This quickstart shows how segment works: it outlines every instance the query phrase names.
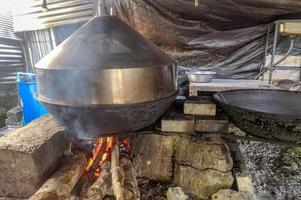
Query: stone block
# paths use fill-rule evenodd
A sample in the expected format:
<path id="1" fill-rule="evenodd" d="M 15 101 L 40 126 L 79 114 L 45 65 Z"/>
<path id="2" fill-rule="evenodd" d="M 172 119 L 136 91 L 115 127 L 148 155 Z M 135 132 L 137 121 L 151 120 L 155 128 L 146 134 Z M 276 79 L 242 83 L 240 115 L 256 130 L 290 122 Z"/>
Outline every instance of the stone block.
<path id="1" fill-rule="evenodd" d="M 187 97 L 184 104 L 184 112 L 185 114 L 196 115 L 202 115 L 215 116 L 216 114 L 216 105 L 213 100 L 212 97 L 208 96 L 197 96 L 195 97 Z"/>
<path id="2" fill-rule="evenodd" d="M 217 170 L 223 172 L 231 171 L 233 166 L 233 160 L 232 160 L 228 146 L 224 143 L 218 142 L 210 142 L 199 139 L 192 139 L 188 137 L 184 138 L 178 136 L 175 142 L 175 159 L 177 163 L 184 165 L 188 165 L 192 167 L 200 170 L 211 169 Z"/>
<path id="3" fill-rule="evenodd" d="M 246 173 L 235 173 L 235 176 L 237 184 L 238 190 L 241 192 L 248 192 L 253 193 L 255 192 L 252 182 L 250 174 Z"/>
<path id="4" fill-rule="evenodd" d="M 22 109 L 20 107 L 16 106 L 17 107 L 14 107 L 7 111 L 7 114 L 6 125 L 13 125 L 17 126 L 21 125 L 22 115 Z"/>
<path id="5" fill-rule="evenodd" d="M 225 133 L 228 131 L 229 123 L 227 119 L 223 116 L 199 116 L 195 118 L 195 131 L 197 132 L 201 132 L 218 133 Z"/>
<path id="6" fill-rule="evenodd" d="M 131 143 L 133 148 L 134 156 L 135 154 L 134 162 L 136 169 L 137 175 L 141 177 L 146 177 L 153 180 L 164 181 L 171 181 L 173 174 L 173 163 L 172 159 L 173 155 L 173 150 L 174 136 L 167 136 L 156 134 L 150 133 L 148 134 L 143 134 L 135 136 L 131 139 Z"/>
<path id="7" fill-rule="evenodd" d="M 64 136 L 64 128 L 54 119 L 51 116 L 47 115 L 36 120 L 23 127 L 13 131 L 0 138 L 0 171 L 5 173 L 0 173 L 0 196 L 5 196 L 27 198 L 34 194 L 48 177 L 52 174 L 60 162 L 62 155 L 63 157 L 64 150 L 68 148 L 68 142 Z"/>
<path id="8" fill-rule="evenodd" d="M 191 115 L 187 115 L 183 114 L 183 109 L 180 109 L 180 106 L 177 107 L 173 106 L 163 117 L 161 121 L 161 130 L 165 132 L 176 132 L 181 133 L 194 132 L 194 117 Z"/>
<path id="9" fill-rule="evenodd" d="M 210 197 L 221 189 L 230 188 L 232 186 L 234 179 L 231 172 L 222 172 L 215 170 L 209 169 L 203 170 L 199 170 L 195 168 L 189 166 L 176 164 L 175 168 L 174 181 L 175 185 L 182 187 L 185 190 L 197 196 L 202 199 L 206 199 Z"/>
<path id="10" fill-rule="evenodd" d="M 180 187 L 171 187 L 173 188 L 169 188 L 166 194 L 167 198 L 167 200 L 187 200 L 188 198 L 188 197 Z"/>
<path id="11" fill-rule="evenodd" d="M 229 189 L 220 189 L 216 194 L 212 195 L 212 199 L 215 200 L 257 200 L 256 195 L 252 193 L 244 192 L 239 192 Z"/>
<path id="12" fill-rule="evenodd" d="M 165 118 L 161 120 L 161 130 L 165 132 L 170 132 L 185 133 L 194 132 L 194 121 L 192 118 L 190 119 L 186 117 L 185 118 L 184 114 L 182 119 L 167 119 Z"/>

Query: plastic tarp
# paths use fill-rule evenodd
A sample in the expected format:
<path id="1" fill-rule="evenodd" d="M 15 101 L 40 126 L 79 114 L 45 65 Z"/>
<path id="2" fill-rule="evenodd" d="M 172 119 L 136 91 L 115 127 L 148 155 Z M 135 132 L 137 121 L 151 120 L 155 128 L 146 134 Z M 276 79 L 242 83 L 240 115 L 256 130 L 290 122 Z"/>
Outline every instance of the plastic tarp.
<path id="1" fill-rule="evenodd" d="M 263 59 L 267 29 L 266 28 L 268 24 L 286 14 L 301 12 L 301 0 L 198 0 L 199 6 L 195 7 L 195 0 L 102 0 L 100 3 L 100 10 L 101 14 L 110 14 L 111 10 L 134 28 L 163 49 L 177 61 L 180 65 L 188 67 L 196 67 L 202 69 L 211 69 L 217 72 L 219 78 L 253 78 L 259 71 Z M 299 51 L 295 49 L 294 52 L 298 54 Z M 286 48 L 285 44 L 282 49 Z"/>

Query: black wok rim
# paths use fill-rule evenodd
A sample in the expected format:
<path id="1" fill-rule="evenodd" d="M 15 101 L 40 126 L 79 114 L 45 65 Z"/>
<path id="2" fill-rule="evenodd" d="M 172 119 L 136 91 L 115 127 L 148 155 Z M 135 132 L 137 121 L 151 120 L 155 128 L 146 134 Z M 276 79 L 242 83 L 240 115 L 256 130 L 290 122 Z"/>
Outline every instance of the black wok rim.
<path id="1" fill-rule="evenodd" d="M 224 93 L 238 92 L 253 91 L 271 91 L 276 92 L 291 93 L 295 93 L 301 95 L 301 92 L 299 91 L 293 91 L 274 89 L 239 89 L 235 90 L 232 90 L 222 91 L 214 94 L 213 96 L 214 100 L 218 102 L 218 104 L 220 104 L 226 106 L 230 106 L 236 109 L 240 109 L 248 112 L 255 113 L 267 114 L 271 116 L 284 117 L 288 117 L 292 118 L 299 119 L 301 120 L 301 116 L 299 115 L 280 114 L 271 113 L 269 112 L 257 111 L 245 108 L 230 104 L 224 103 L 223 101 L 219 100 L 218 96 Z"/>

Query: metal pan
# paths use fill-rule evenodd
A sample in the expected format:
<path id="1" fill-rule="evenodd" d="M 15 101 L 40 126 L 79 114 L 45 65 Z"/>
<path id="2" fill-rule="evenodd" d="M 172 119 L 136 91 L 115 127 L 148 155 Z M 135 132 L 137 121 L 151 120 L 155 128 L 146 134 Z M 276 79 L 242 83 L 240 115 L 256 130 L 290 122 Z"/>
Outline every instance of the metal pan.
<path id="1" fill-rule="evenodd" d="M 268 139 L 286 141 L 294 142 L 301 141 L 301 92 L 284 91 L 280 90 L 256 89 L 249 89 L 247 90 L 237 90 L 220 92 L 214 95 L 215 100 L 219 103 L 220 107 L 225 111 L 230 118 L 239 128 L 252 135 Z"/>

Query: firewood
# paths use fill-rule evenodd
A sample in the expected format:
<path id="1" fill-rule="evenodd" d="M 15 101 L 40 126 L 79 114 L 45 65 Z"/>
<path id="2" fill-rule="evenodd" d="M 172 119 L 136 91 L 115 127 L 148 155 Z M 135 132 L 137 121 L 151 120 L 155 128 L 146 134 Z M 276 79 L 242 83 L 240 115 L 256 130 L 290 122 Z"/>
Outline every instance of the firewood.
<path id="1" fill-rule="evenodd" d="M 78 152 L 73 156 L 67 159 L 65 163 L 45 182 L 42 186 L 29 200 L 54 200 L 52 199 L 61 200 L 65 200 L 70 198 L 71 192 L 74 187 L 82 175 L 87 161 L 86 162 L 85 155 L 83 154 Z"/>
<path id="2" fill-rule="evenodd" d="M 100 175 L 98 178 L 92 185 L 88 190 L 87 195 L 89 200 L 99 200 L 103 199 L 106 195 L 113 195 L 112 186 L 112 182 L 110 170 L 110 164 L 107 160 L 106 162 L 102 164 L 101 169 Z"/>
<path id="3" fill-rule="evenodd" d="M 123 194 L 124 188 L 122 187 L 121 180 L 121 174 L 119 160 L 119 145 L 117 139 L 116 142 L 112 148 L 111 157 L 111 166 L 112 184 L 113 192 L 116 199 L 117 200 L 125 200 L 123 196 Z"/>
<path id="4" fill-rule="evenodd" d="M 123 180 L 122 180 L 124 187 L 124 199 L 127 200 L 139 200 L 140 198 L 139 188 L 138 185 L 136 177 L 136 173 L 132 162 L 128 156 L 126 155 L 122 155 L 124 156 L 120 156 L 120 165 L 123 173 Z"/>

